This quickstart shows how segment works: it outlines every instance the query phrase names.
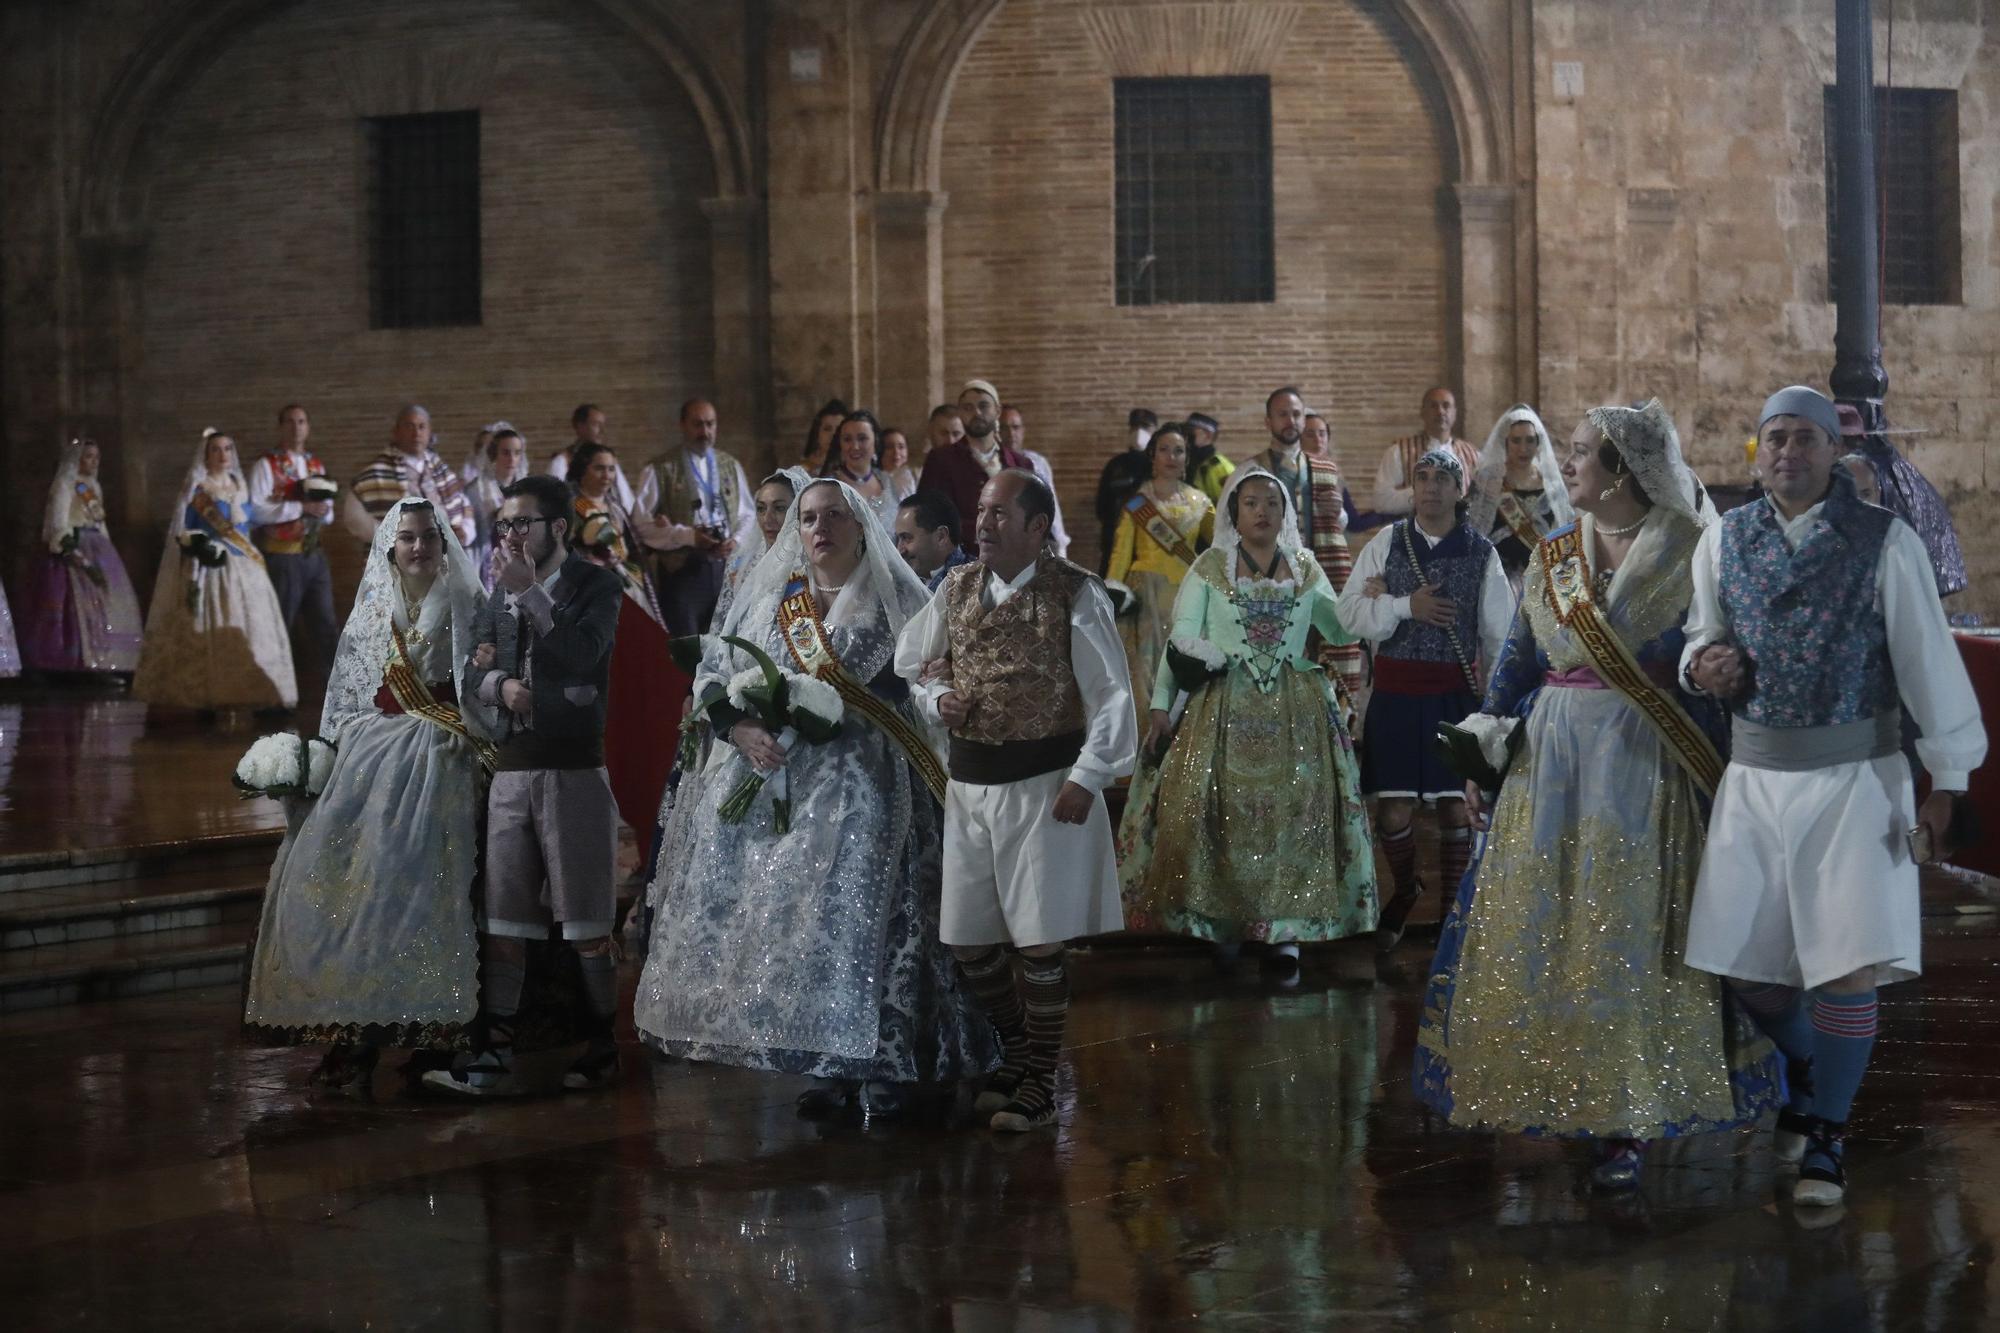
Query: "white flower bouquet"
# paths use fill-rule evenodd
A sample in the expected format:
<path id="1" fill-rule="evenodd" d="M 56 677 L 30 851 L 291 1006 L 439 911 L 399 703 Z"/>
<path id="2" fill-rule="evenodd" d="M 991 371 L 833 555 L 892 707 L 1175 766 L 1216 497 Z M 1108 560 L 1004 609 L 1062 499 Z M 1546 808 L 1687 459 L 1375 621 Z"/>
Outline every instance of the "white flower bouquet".
<path id="1" fill-rule="evenodd" d="M 785 755 L 801 740 L 819 745 L 839 735 L 844 717 L 844 702 L 833 686 L 812 676 L 780 669 L 769 655 L 755 645 L 734 635 L 722 640 L 746 652 L 757 664 L 731 678 L 722 696 L 729 705 L 770 730 Z M 781 835 L 789 831 L 790 803 L 786 769 L 782 765 L 769 776 L 754 770 L 731 792 L 718 809 L 719 818 L 728 823 L 739 823 L 748 813 L 759 791 L 771 785 L 774 832 Z"/>
<path id="2" fill-rule="evenodd" d="M 240 760 L 231 778 L 244 800 L 259 796 L 315 798 L 323 791 L 333 766 L 335 747 L 318 736 L 308 739 L 289 732 L 259 737 Z"/>
<path id="3" fill-rule="evenodd" d="M 1201 639 L 1177 636 L 1170 638 L 1166 653 L 1168 666 L 1178 688 L 1190 694 L 1197 692 L 1211 680 L 1226 673 L 1228 666 L 1227 656 L 1213 644 Z"/>

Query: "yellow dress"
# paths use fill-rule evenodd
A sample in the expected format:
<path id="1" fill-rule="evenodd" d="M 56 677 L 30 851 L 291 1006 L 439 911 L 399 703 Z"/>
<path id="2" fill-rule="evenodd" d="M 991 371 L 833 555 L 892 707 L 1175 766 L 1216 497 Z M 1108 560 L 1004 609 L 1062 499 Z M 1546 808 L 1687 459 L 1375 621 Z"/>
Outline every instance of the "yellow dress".
<path id="1" fill-rule="evenodd" d="M 1202 491 L 1185 483 L 1165 502 L 1153 497 L 1149 483 L 1134 496 L 1120 517 L 1108 563 L 1106 580 L 1129 591 L 1133 602 L 1120 614 L 1119 627 L 1131 674 L 1134 705 L 1143 735 L 1156 670 L 1170 637 L 1174 601 L 1190 564 L 1162 543 L 1135 514 L 1134 507 L 1149 499 L 1191 556 L 1214 540 L 1215 505 Z"/>

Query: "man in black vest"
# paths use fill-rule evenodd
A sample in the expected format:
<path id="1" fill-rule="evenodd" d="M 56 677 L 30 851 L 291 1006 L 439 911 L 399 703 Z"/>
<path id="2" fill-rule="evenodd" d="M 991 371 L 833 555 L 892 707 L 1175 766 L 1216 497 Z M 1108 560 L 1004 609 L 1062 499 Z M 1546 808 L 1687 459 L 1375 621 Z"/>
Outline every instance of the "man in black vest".
<path id="1" fill-rule="evenodd" d="M 507 486 L 495 528 L 508 556 L 475 630 L 477 647 L 465 677 L 498 737 L 496 769 L 489 793 L 485 865 L 482 1042 L 470 1061 L 454 1069 L 427 1073 L 426 1086 L 467 1096 L 514 1096 L 523 1091 L 513 1072 L 513 1031 L 525 984 L 527 939 L 546 939 L 554 926 L 576 952 L 592 1021 L 589 1049 L 565 1074 L 566 1089 L 600 1089 L 616 1077 L 614 924 L 616 814 L 604 763 L 606 695 L 622 586 L 619 576 L 568 550 L 573 495 L 566 482 L 534 475 Z"/>

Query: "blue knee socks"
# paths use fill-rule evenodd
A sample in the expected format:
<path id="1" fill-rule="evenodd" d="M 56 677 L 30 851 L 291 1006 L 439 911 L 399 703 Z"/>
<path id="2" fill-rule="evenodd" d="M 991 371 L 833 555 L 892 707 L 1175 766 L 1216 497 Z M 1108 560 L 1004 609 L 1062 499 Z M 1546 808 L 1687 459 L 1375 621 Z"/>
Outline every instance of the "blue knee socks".
<path id="1" fill-rule="evenodd" d="M 1816 993 L 1812 1006 L 1811 1021 L 1813 1032 L 1813 1114 L 1838 1125 L 1846 1121 L 1868 1061 L 1877 1031 L 1877 992 L 1872 989 L 1854 994 Z"/>

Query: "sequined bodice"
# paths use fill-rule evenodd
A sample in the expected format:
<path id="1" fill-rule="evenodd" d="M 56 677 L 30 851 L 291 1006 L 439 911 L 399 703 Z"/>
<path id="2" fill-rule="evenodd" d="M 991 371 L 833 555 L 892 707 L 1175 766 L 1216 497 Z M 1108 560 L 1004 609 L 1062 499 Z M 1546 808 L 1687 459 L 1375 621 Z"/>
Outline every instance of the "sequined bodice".
<path id="1" fill-rule="evenodd" d="M 1288 659 L 1286 644 L 1297 596 L 1296 584 L 1290 579 L 1275 581 L 1264 578 L 1237 578 L 1231 586 L 1229 598 L 1241 622 L 1245 646 L 1242 663 L 1260 689 L 1268 689 L 1277 678 Z"/>

